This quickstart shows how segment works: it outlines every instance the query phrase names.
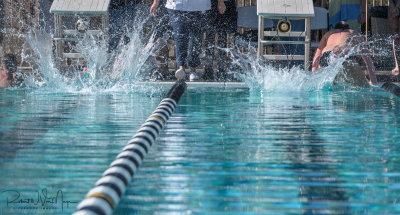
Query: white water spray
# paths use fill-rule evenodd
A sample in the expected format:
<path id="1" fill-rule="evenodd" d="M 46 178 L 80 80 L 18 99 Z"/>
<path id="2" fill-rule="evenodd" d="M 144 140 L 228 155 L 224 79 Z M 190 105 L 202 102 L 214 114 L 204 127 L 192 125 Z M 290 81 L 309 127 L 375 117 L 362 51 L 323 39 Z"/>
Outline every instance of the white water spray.
<path id="1" fill-rule="evenodd" d="M 269 92 L 284 91 L 315 91 L 337 89 L 353 89 L 361 89 L 344 83 L 335 83 L 335 78 L 339 73 L 343 71 L 343 63 L 349 60 L 349 57 L 353 57 L 356 56 L 361 58 L 360 50 L 364 47 L 370 47 L 374 44 L 380 43 L 381 49 L 374 45 L 374 58 L 377 59 L 390 55 L 389 47 L 391 39 L 378 39 L 366 43 L 362 43 L 354 46 L 339 54 L 338 57 L 330 61 L 328 66 L 315 72 L 313 72 L 304 70 L 303 65 L 290 68 L 286 66 L 273 66 L 272 63 L 259 58 L 254 48 L 250 47 L 246 48 L 250 51 L 246 53 L 238 52 L 239 48 L 229 50 L 230 56 L 234 70 L 232 72 L 235 77 L 245 82 L 251 89 Z"/>
<path id="2" fill-rule="evenodd" d="M 52 35 L 41 29 L 33 29 L 26 36 L 26 42 L 24 46 L 24 51 L 22 57 L 33 69 L 33 74 L 26 76 L 24 83 L 26 87 L 49 89 L 62 92 L 89 92 L 116 91 L 135 92 L 142 89 L 135 87 L 137 82 L 148 78 L 150 69 L 145 67 L 152 64 L 147 60 L 154 54 L 158 44 L 152 34 L 144 40 L 143 27 L 147 20 L 143 19 L 134 22 L 135 26 L 127 30 L 123 37 L 129 38 L 130 42 L 125 44 L 122 39 L 116 50 L 111 53 L 107 52 L 107 43 L 96 39 L 92 36 L 87 35 L 78 42 L 76 49 L 87 59 L 87 72 L 82 75 L 82 71 L 77 69 L 72 76 L 67 76 L 56 69 L 53 54 L 53 48 Z M 355 46 L 334 61 L 327 67 L 315 72 L 306 71 L 300 66 L 290 68 L 283 66 L 275 66 L 264 60 L 259 59 L 254 49 L 249 47 L 247 53 L 238 52 L 238 47 L 228 50 L 231 62 L 231 73 L 238 79 L 245 82 L 252 89 L 258 89 L 264 91 L 318 91 L 326 89 L 332 89 L 336 75 L 343 69 L 343 62 L 347 61 L 349 56 L 359 55 L 359 46 Z M 385 38 L 372 41 L 365 45 L 380 43 L 382 47 L 390 47 L 391 38 Z M 375 46 L 375 57 L 392 56 L 388 48 L 377 49 Z"/>
<path id="3" fill-rule="evenodd" d="M 75 45 L 74 50 L 82 54 L 85 60 L 87 71 L 83 73 L 82 66 L 71 67 L 69 71 L 65 74 L 57 69 L 53 53 L 53 35 L 44 31 L 44 29 L 38 29 L 32 28 L 26 36 L 25 43 L 23 47 L 22 57 L 23 61 L 29 64 L 33 70 L 32 74 L 24 75 L 24 87 L 37 88 L 46 90 L 50 89 L 57 92 L 91 92 L 95 93 L 105 91 L 123 91 L 127 92 L 136 91 L 134 87 L 136 82 L 143 80 L 148 74 L 149 70 L 145 70 L 145 65 L 154 53 L 158 43 L 154 39 L 152 32 L 144 37 L 143 27 L 148 18 L 137 20 L 132 28 L 127 29 L 126 33 L 121 38 L 129 38 L 130 42 L 126 44 L 122 40 L 113 52 L 109 53 L 107 41 L 98 39 L 100 38 L 86 33 Z"/>

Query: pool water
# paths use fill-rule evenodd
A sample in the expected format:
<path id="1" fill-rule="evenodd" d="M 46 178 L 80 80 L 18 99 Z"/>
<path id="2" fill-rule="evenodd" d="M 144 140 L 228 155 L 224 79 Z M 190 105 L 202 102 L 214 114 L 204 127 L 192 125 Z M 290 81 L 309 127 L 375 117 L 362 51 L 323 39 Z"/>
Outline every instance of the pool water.
<path id="1" fill-rule="evenodd" d="M 377 90 L 342 91 L 324 90 L 309 92 L 263 92 L 243 89 L 237 90 L 189 89 L 183 96 L 171 118 L 148 154 L 116 209 L 114 214 L 400 214 L 400 100 L 389 93 Z M 146 93 L 105 92 L 99 93 L 53 93 L 40 90 L 10 90 L 0 89 L 0 214 L 70 214 L 141 125 L 157 106 L 165 91 L 150 95 Z"/>

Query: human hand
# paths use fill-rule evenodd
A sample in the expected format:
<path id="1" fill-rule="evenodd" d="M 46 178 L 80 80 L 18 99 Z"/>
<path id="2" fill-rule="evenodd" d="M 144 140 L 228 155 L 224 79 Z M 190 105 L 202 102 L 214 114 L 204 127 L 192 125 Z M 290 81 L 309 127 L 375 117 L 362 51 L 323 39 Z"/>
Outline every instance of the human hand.
<path id="1" fill-rule="evenodd" d="M 392 74 L 396 76 L 397 75 L 399 75 L 400 71 L 399 73 L 399 69 L 400 68 L 396 67 L 392 70 Z"/>
<path id="2" fill-rule="evenodd" d="M 314 66 L 312 68 L 312 72 L 314 72 L 318 70 L 318 67 Z"/>
<path id="3" fill-rule="evenodd" d="M 224 2 L 225 1 L 219 1 L 218 4 L 218 10 L 220 14 L 224 14 L 226 10 L 226 6 Z"/>
<path id="4" fill-rule="evenodd" d="M 150 14 L 154 16 L 155 16 L 156 12 L 158 8 L 158 1 L 154 1 L 150 8 Z"/>

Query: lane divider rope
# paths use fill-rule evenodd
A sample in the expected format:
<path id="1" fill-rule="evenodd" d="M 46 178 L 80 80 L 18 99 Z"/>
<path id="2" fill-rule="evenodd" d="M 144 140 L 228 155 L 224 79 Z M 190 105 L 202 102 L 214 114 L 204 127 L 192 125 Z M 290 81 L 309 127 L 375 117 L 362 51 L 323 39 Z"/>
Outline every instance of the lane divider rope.
<path id="1" fill-rule="evenodd" d="M 187 87 L 186 83 L 182 80 L 176 82 L 158 106 L 142 125 L 128 143 L 117 156 L 115 160 L 111 163 L 109 168 L 104 172 L 102 176 L 95 184 L 94 188 L 91 189 L 83 200 L 79 204 L 73 215 L 108 215 L 112 213 L 122 197 L 129 183 L 132 179 L 160 132 L 164 127 L 169 118 L 175 109 L 180 99 Z"/>

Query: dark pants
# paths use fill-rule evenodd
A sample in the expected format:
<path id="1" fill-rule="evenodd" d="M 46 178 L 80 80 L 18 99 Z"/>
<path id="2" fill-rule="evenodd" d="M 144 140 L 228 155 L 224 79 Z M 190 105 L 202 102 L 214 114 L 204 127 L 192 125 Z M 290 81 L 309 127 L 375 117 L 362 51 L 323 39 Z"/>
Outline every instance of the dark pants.
<path id="1" fill-rule="evenodd" d="M 134 13 L 134 5 L 132 4 L 121 4 L 122 5 L 118 5 L 110 6 L 109 13 L 110 13 L 109 40 L 109 50 L 110 52 L 116 49 L 118 46 L 122 37 L 125 36 L 126 31 L 128 27 L 131 27 L 133 21 L 133 17 L 130 15 Z M 125 40 L 129 39 L 124 37 L 124 42 L 125 44 L 129 42 Z"/>
<path id="2" fill-rule="evenodd" d="M 217 47 L 218 47 L 216 55 L 217 59 L 218 70 L 223 70 L 225 67 L 225 63 L 227 60 L 226 51 L 219 48 L 227 48 L 227 34 L 235 33 L 237 29 L 237 14 L 235 0 L 225 1 L 226 9 L 224 14 L 219 14 L 217 7 L 217 1 L 212 1 L 212 9 L 209 15 L 209 23 L 205 30 L 206 32 L 206 42 L 205 40 L 206 48 L 206 68 L 212 68 L 213 61 L 214 55 L 215 40 L 217 35 Z"/>
<path id="3" fill-rule="evenodd" d="M 169 40 L 172 36 L 172 31 L 170 26 L 169 17 L 167 9 L 165 6 L 166 1 L 161 0 L 160 3 L 159 7 L 157 11 L 156 18 L 155 35 L 155 39 L 159 40 L 160 44 L 158 55 L 156 55 L 156 59 L 159 63 L 159 67 L 158 70 L 164 77 L 168 77 L 172 74 L 169 74 L 169 69 L 168 65 L 169 53 L 168 38 Z"/>
<path id="4" fill-rule="evenodd" d="M 167 9 L 165 6 L 166 0 L 161 0 L 156 14 L 155 36 L 157 38 L 163 38 L 169 39 L 171 36 L 171 30 L 169 17 Z"/>
<path id="5" fill-rule="evenodd" d="M 215 48 L 214 50 L 215 44 L 214 46 L 215 41 L 215 37 L 217 34 L 217 45 L 216 54 L 218 69 L 220 70 L 224 68 L 225 67 L 225 63 L 227 60 L 226 54 L 227 54 L 225 50 L 221 49 L 222 48 L 227 48 L 227 33 L 224 31 L 215 31 L 215 29 L 211 29 L 206 32 L 206 42 L 205 40 L 206 48 L 206 59 L 205 66 L 212 69 L 213 65 L 214 56 Z"/>
<path id="6" fill-rule="evenodd" d="M 181 66 L 198 67 L 200 64 L 201 45 L 202 35 L 202 29 L 206 22 L 206 13 L 195 11 L 184 11 L 174 10 L 168 9 L 168 13 L 170 18 L 170 22 L 173 29 L 173 35 L 175 43 L 175 49 L 177 65 L 178 67 Z"/>

